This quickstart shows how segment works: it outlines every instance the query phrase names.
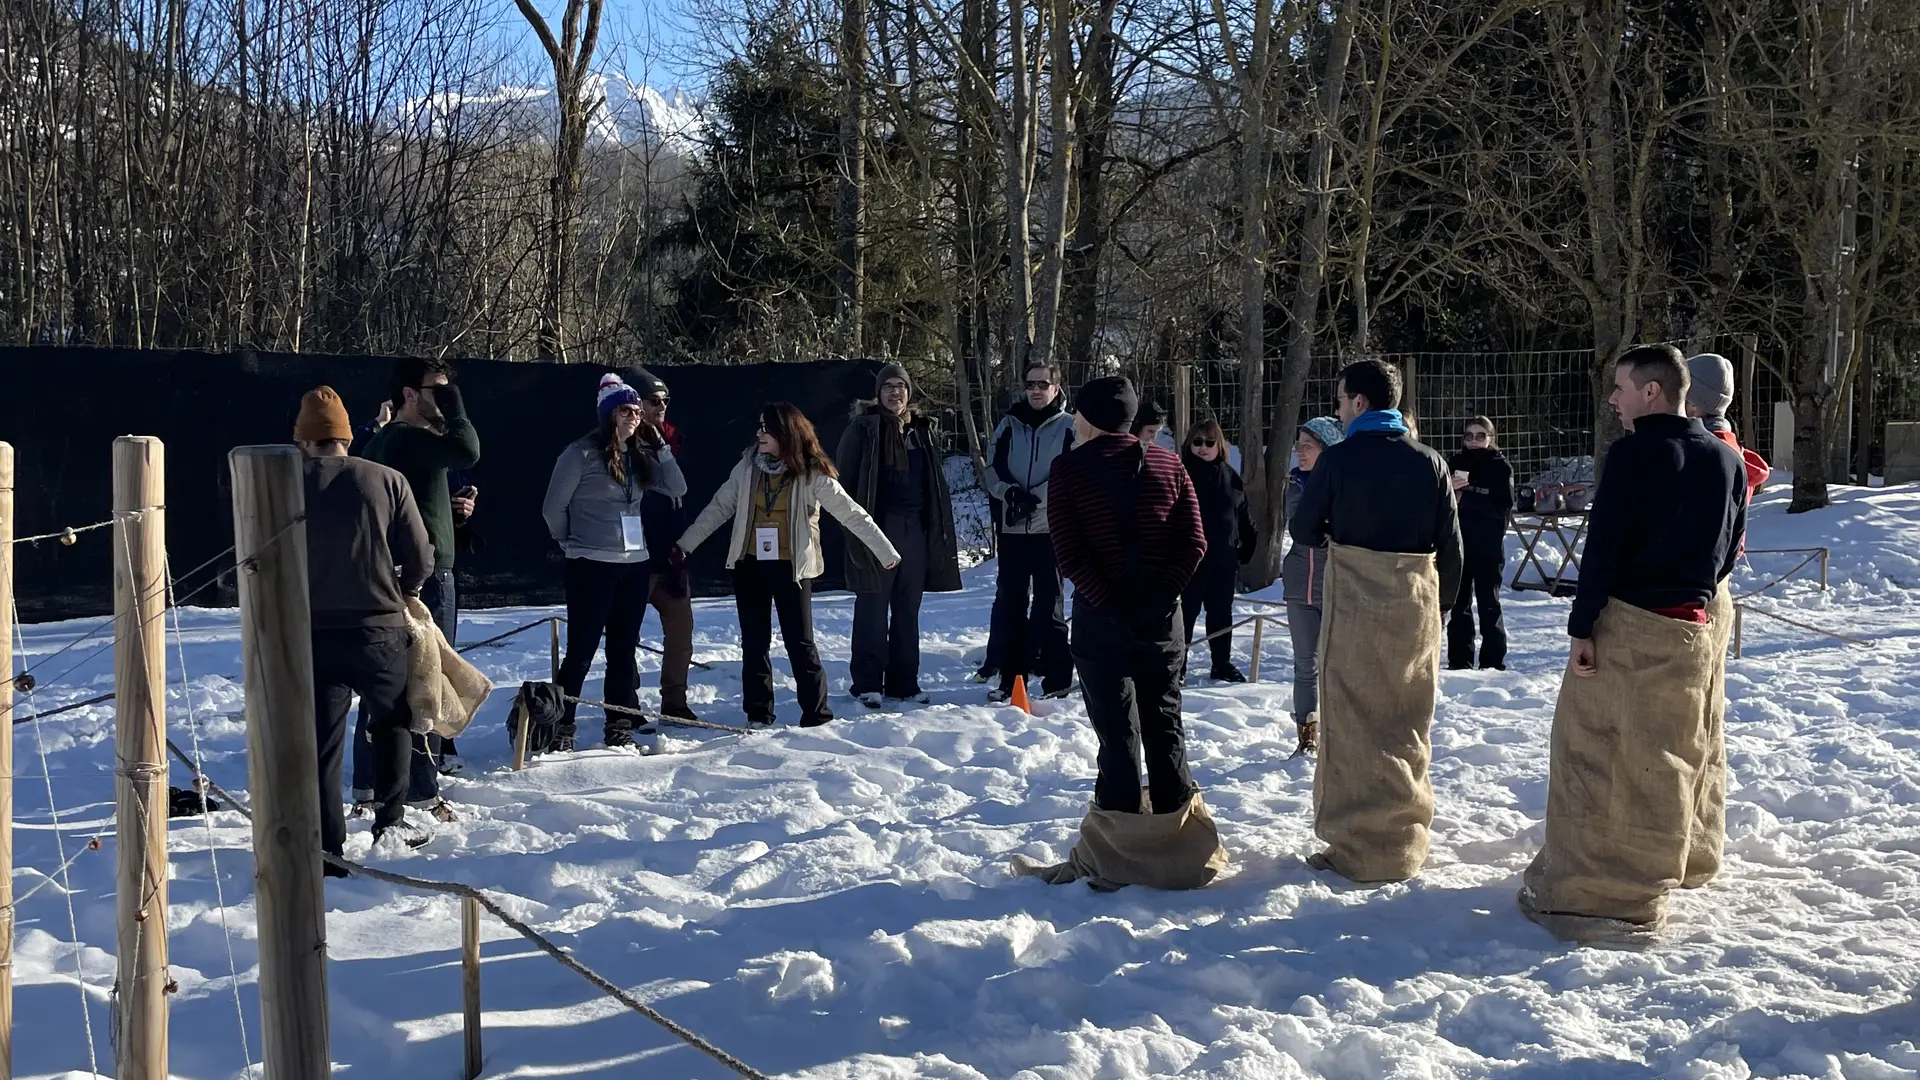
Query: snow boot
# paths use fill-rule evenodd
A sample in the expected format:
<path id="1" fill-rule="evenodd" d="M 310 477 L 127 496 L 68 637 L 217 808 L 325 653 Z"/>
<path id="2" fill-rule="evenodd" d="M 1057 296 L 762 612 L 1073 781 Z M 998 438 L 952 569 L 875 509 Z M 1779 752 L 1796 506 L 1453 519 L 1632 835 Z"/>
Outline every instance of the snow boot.
<path id="1" fill-rule="evenodd" d="M 1011 690 L 1003 688 L 996 688 L 989 691 L 987 699 L 990 705 L 1003 705 L 1008 703 L 1011 697 Z"/>
<path id="2" fill-rule="evenodd" d="M 1298 742 L 1292 756 L 1297 757 L 1309 754 L 1317 754 L 1317 738 L 1318 722 L 1315 718 L 1297 722 L 1298 732 Z"/>
<path id="3" fill-rule="evenodd" d="M 884 703 L 883 695 L 876 692 L 868 692 L 857 695 L 857 699 L 861 705 L 870 710 L 880 709 Z"/>
<path id="4" fill-rule="evenodd" d="M 551 753 L 573 753 L 576 749 L 576 743 L 575 736 L 571 734 L 556 735 L 547 752 Z"/>
<path id="5" fill-rule="evenodd" d="M 700 719 L 691 709 L 687 702 L 683 698 L 670 701 L 664 700 L 660 711 L 662 716 L 673 719 L 692 720 Z"/>
<path id="6" fill-rule="evenodd" d="M 972 676 L 972 681 L 979 683 L 985 683 L 993 681 L 999 677 L 999 668 L 982 665 Z"/>
<path id="7" fill-rule="evenodd" d="M 1212 681 L 1225 683 L 1242 684 L 1247 682 L 1247 676 L 1230 662 L 1222 665 L 1215 665 L 1208 676 Z"/>

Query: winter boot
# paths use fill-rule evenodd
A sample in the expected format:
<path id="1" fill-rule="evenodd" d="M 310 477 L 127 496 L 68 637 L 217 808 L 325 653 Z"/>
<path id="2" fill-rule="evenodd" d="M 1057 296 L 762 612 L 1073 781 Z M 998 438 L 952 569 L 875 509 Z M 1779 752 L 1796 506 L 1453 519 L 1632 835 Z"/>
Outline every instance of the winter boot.
<path id="1" fill-rule="evenodd" d="M 575 736 L 571 734 L 562 734 L 555 737 L 548 751 L 550 753 L 573 753 L 576 749 L 576 743 Z"/>
<path id="2" fill-rule="evenodd" d="M 868 692 L 857 695 L 858 702 L 867 709 L 874 710 L 880 709 L 884 703 L 883 695 L 876 692 Z"/>
<path id="3" fill-rule="evenodd" d="M 1298 731 L 1298 743 L 1292 756 L 1297 757 L 1309 754 L 1317 754 L 1317 734 L 1318 724 L 1317 719 L 1296 720 Z"/>
<path id="4" fill-rule="evenodd" d="M 695 720 L 699 719 L 690 707 L 684 697 L 669 699 L 663 697 L 663 701 L 660 712 L 664 717 L 687 720 Z"/>
<path id="5" fill-rule="evenodd" d="M 1217 682 L 1238 684 L 1247 683 L 1247 676 L 1230 662 L 1214 665 L 1209 675 L 1210 680 Z"/>

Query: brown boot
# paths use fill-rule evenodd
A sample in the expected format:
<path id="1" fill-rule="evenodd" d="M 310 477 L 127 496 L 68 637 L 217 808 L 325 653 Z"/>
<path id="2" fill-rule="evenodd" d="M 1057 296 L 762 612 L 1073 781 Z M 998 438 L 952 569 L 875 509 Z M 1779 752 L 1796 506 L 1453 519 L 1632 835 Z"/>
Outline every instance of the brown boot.
<path id="1" fill-rule="evenodd" d="M 1298 743 L 1292 756 L 1297 757 L 1309 754 L 1317 754 L 1317 734 L 1318 724 L 1317 720 L 1306 720 L 1298 723 Z"/>

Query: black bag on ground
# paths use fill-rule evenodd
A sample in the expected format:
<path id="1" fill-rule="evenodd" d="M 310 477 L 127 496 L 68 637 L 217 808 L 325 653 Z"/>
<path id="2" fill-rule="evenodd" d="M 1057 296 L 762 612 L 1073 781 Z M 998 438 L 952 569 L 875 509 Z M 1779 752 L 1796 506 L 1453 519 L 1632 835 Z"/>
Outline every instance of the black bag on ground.
<path id="1" fill-rule="evenodd" d="M 564 717 L 565 705 L 561 689 L 552 682 L 528 681 L 521 684 L 515 712 L 524 709 L 527 719 L 527 753 L 529 757 L 550 751 L 556 740 L 558 728 Z M 510 722 L 508 735 L 511 742 L 517 735 Z"/>

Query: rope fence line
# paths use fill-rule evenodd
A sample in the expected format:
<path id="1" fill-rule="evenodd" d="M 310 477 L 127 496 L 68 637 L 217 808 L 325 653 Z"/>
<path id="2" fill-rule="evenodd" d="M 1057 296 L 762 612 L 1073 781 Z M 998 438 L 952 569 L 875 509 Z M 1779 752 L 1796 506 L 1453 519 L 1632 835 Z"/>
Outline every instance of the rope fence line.
<path id="1" fill-rule="evenodd" d="M 480 889 L 464 884 L 410 876 L 368 866 L 322 852 L 323 861 L 347 871 L 398 886 L 474 900 L 511 929 L 586 981 L 639 1015 L 659 1025 L 687 1045 L 699 1051 L 748 1080 L 773 1080 L 768 1076 L 642 1002 L 584 964 L 539 931 L 507 912 L 501 905 Z M 169 738 L 167 748 L 194 776 L 197 787 L 226 799 L 231 807 L 252 821 L 252 809 L 199 770 L 184 752 Z"/>

